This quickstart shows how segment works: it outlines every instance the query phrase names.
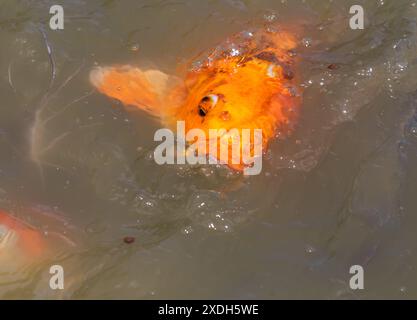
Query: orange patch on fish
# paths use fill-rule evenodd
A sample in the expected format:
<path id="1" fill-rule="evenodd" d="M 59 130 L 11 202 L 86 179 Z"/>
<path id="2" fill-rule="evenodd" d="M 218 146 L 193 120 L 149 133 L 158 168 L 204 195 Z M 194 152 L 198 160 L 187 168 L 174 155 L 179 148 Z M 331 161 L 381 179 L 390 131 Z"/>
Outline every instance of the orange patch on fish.
<path id="1" fill-rule="evenodd" d="M 210 129 L 225 130 L 262 129 L 262 150 L 266 150 L 269 142 L 278 134 L 282 137 L 287 137 L 291 132 L 296 122 L 301 102 L 299 89 L 293 79 L 296 73 L 297 58 L 294 52 L 297 42 L 295 36 L 287 31 L 280 29 L 276 33 L 263 30 L 238 34 L 225 41 L 225 45 L 219 46 L 208 55 L 204 63 L 197 68 L 191 68 L 183 78 L 168 75 L 158 70 L 144 70 L 131 66 L 97 67 L 90 73 L 90 81 L 102 93 L 110 97 L 117 99 L 126 105 L 131 105 L 143 110 L 160 119 L 162 124 L 169 128 L 175 128 L 176 121 L 184 121 L 186 131 L 197 128 L 203 130 L 208 138 Z M 246 164 L 232 164 L 232 155 L 230 151 L 228 166 L 237 170 L 242 170 Z M 253 141 L 251 141 L 250 152 L 254 150 Z M 214 152 L 213 156 L 219 159 L 218 152 Z M 244 148 L 240 144 L 241 152 Z"/>
<path id="2" fill-rule="evenodd" d="M 0 256 L 4 253 L 14 249 L 14 256 L 22 256 L 26 258 L 32 259 L 41 257 L 44 253 L 46 249 L 46 243 L 44 237 L 41 232 L 40 232 L 28 224 L 16 218 L 1 210 L 0 211 Z"/>

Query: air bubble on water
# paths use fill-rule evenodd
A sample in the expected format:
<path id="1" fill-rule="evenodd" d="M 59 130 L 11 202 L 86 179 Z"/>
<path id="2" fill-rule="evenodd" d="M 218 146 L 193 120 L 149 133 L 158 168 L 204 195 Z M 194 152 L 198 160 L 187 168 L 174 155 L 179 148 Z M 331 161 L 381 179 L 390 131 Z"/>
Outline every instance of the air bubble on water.
<path id="1" fill-rule="evenodd" d="M 240 53 L 240 51 L 239 50 L 235 48 L 231 48 L 229 53 L 230 55 L 230 56 L 234 57 L 239 55 Z"/>
<path id="2" fill-rule="evenodd" d="M 374 71 L 373 67 L 369 67 L 365 69 L 362 69 L 358 72 L 357 73 L 358 76 L 368 76 L 368 77 L 372 76 Z"/>
<path id="3" fill-rule="evenodd" d="M 254 36 L 253 32 L 249 31 L 245 31 L 244 33 L 243 31 L 243 37 L 246 38 L 252 38 Z"/>
<path id="4" fill-rule="evenodd" d="M 192 226 L 189 225 L 189 226 L 184 227 L 182 230 L 182 234 L 187 235 L 191 234 L 194 230 L 193 230 Z"/>
<path id="5" fill-rule="evenodd" d="M 316 252 L 316 248 L 311 245 L 307 245 L 305 248 L 305 251 L 310 254 L 314 253 Z"/>
<path id="6" fill-rule="evenodd" d="M 206 177 L 210 177 L 214 175 L 215 173 L 215 171 L 210 167 L 211 168 L 207 167 L 201 167 L 201 169 L 200 170 L 202 174 Z"/>
<path id="7" fill-rule="evenodd" d="M 305 82 L 300 84 L 300 86 L 306 88 L 310 87 L 313 83 L 313 82 L 311 79 L 306 81 Z"/>
<path id="8" fill-rule="evenodd" d="M 149 152 L 148 152 L 145 158 L 145 159 L 149 161 L 153 161 L 154 157 L 154 153 L 151 151 Z"/>
<path id="9" fill-rule="evenodd" d="M 351 114 L 351 109 L 349 105 L 350 102 L 349 99 L 345 99 L 338 108 L 338 110 L 345 119 L 350 119 L 352 115 Z"/>
<path id="10" fill-rule="evenodd" d="M 163 193 L 158 196 L 158 199 L 163 200 L 174 200 L 178 197 L 175 194 L 171 193 Z"/>
<path id="11" fill-rule="evenodd" d="M 130 46 L 130 51 L 135 52 L 139 51 L 139 44 L 134 44 Z"/>
<path id="12" fill-rule="evenodd" d="M 309 37 L 305 37 L 307 38 L 303 38 L 302 41 L 303 46 L 308 47 L 310 47 L 312 44 L 312 39 Z"/>
<path id="13" fill-rule="evenodd" d="M 206 203 L 204 202 L 202 202 L 196 206 L 199 208 L 201 208 L 206 206 Z"/>
<path id="14" fill-rule="evenodd" d="M 145 206 L 151 208 L 155 207 L 155 204 L 154 203 L 150 201 L 146 201 L 145 204 Z"/>
<path id="15" fill-rule="evenodd" d="M 417 120 L 413 118 L 406 126 L 405 129 L 405 134 L 410 138 L 417 138 Z"/>
<path id="16" fill-rule="evenodd" d="M 394 65 L 393 72 L 395 74 L 397 74 L 402 72 L 407 69 L 408 66 L 407 62 L 398 62 Z"/>
<path id="17" fill-rule="evenodd" d="M 268 13 L 264 15 L 264 19 L 268 22 L 273 22 L 277 20 L 278 19 L 278 15 L 274 12 L 269 12 L 271 13 Z"/>

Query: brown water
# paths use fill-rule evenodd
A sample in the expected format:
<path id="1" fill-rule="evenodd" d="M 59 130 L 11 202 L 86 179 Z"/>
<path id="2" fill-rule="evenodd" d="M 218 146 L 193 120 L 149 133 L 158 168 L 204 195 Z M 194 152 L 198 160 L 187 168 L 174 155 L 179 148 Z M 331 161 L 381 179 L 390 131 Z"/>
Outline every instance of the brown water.
<path id="1" fill-rule="evenodd" d="M 11 261 L 2 262 L 0 277 L 0 297 L 5 298 L 267 298 L 417 298 L 417 93 L 417 2 L 404 0 L 390 1 L 276 1 L 226 0 L 188 1 L 82 0 L 62 1 L 65 11 L 65 29 L 59 32 L 48 29 L 50 1 L 0 0 L 0 207 L 42 230 L 53 243 L 55 233 L 67 240 L 56 243 L 58 249 L 54 255 L 16 269 Z M 173 74 L 179 66 L 233 33 L 264 24 L 266 19 L 300 27 L 301 73 L 296 75 L 304 88 L 301 119 L 293 136 L 286 140 L 274 142 L 264 162 L 261 175 L 243 179 L 224 168 L 187 166 L 158 166 L 152 158 L 154 148 L 153 135 L 159 126 L 143 113 L 127 111 L 119 104 L 96 93 L 88 82 L 88 72 L 96 65 L 144 63 Z M 363 4 L 366 19 L 365 30 L 350 30 L 349 25 L 349 7 L 353 4 Z M 65 291 L 54 291 L 49 288 L 49 266 L 59 264 L 65 268 Z M 349 288 L 349 267 L 355 264 L 363 265 L 365 272 L 365 290 L 354 291 Z M 56 74 L 50 90 L 51 64 L 40 29 L 44 30 L 52 53 Z M 127 235 L 136 239 L 131 245 L 122 241 Z M 337 65 L 338 69 L 328 69 L 329 64 Z"/>

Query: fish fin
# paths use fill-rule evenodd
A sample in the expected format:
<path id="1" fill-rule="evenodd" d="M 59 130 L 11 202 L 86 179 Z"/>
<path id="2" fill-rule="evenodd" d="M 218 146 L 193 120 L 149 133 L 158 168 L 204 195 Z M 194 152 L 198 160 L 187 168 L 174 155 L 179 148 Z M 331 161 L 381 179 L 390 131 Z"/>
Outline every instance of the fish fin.
<path id="1" fill-rule="evenodd" d="M 120 101 L 125 105 L 133 106 L 150 114 L 156 117 L 162 117 L 163 113 L 163 98 L 172 81 L 170 81 L 170 76 L 158 70 L 148 70 L 144 71 L 136 67 L 127 65 L 119 67 L 96 67 L 90 73 L 90 82 L 102 93 L 108 96 L 116 99 Z"/>

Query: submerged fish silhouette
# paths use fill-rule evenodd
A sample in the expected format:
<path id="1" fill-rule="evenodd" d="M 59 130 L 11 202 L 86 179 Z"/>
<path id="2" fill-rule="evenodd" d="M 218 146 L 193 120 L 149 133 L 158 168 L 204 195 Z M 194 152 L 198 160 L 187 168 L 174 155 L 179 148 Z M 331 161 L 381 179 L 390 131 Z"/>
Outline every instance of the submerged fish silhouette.
<path id="1" fill-rule="evenodd" d="M 8 256 L 20 257 L 26 259 L 33 259 L 38 258 L 45 252 L 46 246 L 46 242 L 42 233 L 26 223 L 8 214 L 0 209 L 0 258 L 5 255 Z"/>
<path id="2" fill-rule="evenodd" d="M 30 262 L 44 259 L 57 252 L 64 249 L 66 250 L 77 247 L 81 242 L 81 235 L 77 232 L 77 240 L 73 240 L 77 231 L 75 226 L 71 225 L 62 213 L 50 207 L 41 205 L 31 205 L 25 207 L 24 211 L 26 215 L 36 218 L 37 223 L 48 226 L 47 232 L 45 233 L 24 221 L 1 209 L 0 210 L 0 266 L 3 261 L 9 263 L 14 262 L 18 264 L 22 262 Z"/>
<path id="3" fill-rule="evenodd" d="M 131 105 L 147 112 L 161 121 L 162 125 L 172 129 L 177 121 L 184 121 L 186 132 L 195 128 L 202 129 L 208 138 L 210 129 L 252 129 L 262 129 L 262 150 L 266 150 L 269 141 L 278 134 L 282 137 L 288 136 L 296 122 L 301 99 L 296 85 L 293 81 L 297 59 L 294 51 L 297 41 L 290 32 L 280 29 L 274 33 L 263 28 L 252 32 L 242 32 L 233 36 L 209 53 L 203 63 L 198 67 L 191 68 L 183 78 L 168 75 L 158 70 L 144 70 L 129 65 L 121 66 L 97 67 L 90 72 L 90 81 L 101 93 L 119 100 L 126 105 Z M 245 163 L 232 164 L 230 151 L 228 166 L 237 170 L 243 170 Z M 211 156 L 218 158 L 218 151 Z M 250 148 L 252 153 L 254 148 L 252 141 Z"/>

